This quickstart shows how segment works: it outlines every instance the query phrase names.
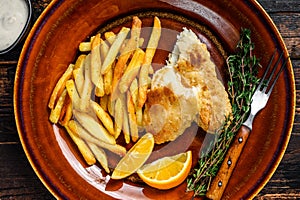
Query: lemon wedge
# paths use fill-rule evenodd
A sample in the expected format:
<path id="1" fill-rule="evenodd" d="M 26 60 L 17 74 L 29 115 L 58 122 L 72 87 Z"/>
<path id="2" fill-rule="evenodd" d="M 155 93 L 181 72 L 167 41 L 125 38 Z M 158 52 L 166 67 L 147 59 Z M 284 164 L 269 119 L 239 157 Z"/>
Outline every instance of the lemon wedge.
<path id="1" fill-rule="evenodd" d="M 148 164 L 143 165 L 137 172 L 140 178 L 147 184 L 155 188 L 162 189 L 169 189 L 177 186 L 183 182 L 189 174 L 192 164 L 192 151 L 186 151 L 188 152 L 181 153 L 173 156 L 161 158 Z"/>
<path id="2" fill-rule="evenodd" d="M 119 162 L 113 172 L 111 178 L 114 179 L 122 179 L 134 173 L 144 164 L 151 154 L 154 146 L 154 139 L 152 134 L 151 133 L 147 133 L 139 139 L 135 145 L 131 147 L 131 148 L 126 154 Z"/>

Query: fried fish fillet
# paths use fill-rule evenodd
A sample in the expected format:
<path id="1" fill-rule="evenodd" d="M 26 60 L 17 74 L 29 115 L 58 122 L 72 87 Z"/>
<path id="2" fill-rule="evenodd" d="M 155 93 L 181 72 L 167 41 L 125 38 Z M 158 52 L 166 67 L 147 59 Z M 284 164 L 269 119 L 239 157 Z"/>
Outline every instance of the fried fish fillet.
<path id="1" fill-rule="evenodd" d="M 228 95 L 222 83 L 217 77 L 216 68 L 215 64 L 211 61 L 210 54 L 205 44 L 200 42 L 197 36 L 190 30 L 184 29 L 179 35 L 173 51 L 169 56 L 169 60 L 166 66 L 154 73 L 151 84 L 151 88 L 148 94 L 148 99 L 145 104 L 146 108 L 144 114 L 146 117 L 144 122 L 146 130 L 155 135 L 155 142 L 159 144 L 165 142 L 174 140 L 186 130 L 194 121 L 204 130 L 208 132 L 213 132 L 221 126 L 225 119 L 231 112 L 231 105 L 229 101 Z M 172 98 L 164 97 L 166 95 L 171 95 Z M 158 107 L 164 107 L 164 111 Z M 153 108 L 155 114 L 151 113 Z M 166 87 L 170 90 L 168 93 Z M 171 99 L 176 101 L 170 101 Z"/>

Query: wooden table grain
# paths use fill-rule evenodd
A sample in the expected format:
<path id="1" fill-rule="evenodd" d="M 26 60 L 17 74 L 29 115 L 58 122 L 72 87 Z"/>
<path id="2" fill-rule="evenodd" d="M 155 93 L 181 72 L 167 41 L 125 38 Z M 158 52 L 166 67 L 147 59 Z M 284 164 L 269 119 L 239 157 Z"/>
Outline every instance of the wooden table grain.
<path id="1" fill-rule="evenodd" d="M 14 79 L 17 62 L 22 46 L 22 44 L 8 54 L 0 56 L 0 200 L 5 199 L 55 199 L 41 182 L 31 167 L 22 148 L 18 135 L 14 119 L 13 104 L 13 93 Z M 273 20 L 278 29 L 282 35 L 290 54 L 294 70 L 297 94 L 297 98 L 295 120 L 290 141 L 288 147 L 282 160 L 276 171 L 270 180 L 260 193 L 254 199 L 300 199 L 300 97 L 300 4 L 300 0 L 258 0 Z M 33 21 L 35 21 L 51 0 L 32 0 L 33 10 Z"/>

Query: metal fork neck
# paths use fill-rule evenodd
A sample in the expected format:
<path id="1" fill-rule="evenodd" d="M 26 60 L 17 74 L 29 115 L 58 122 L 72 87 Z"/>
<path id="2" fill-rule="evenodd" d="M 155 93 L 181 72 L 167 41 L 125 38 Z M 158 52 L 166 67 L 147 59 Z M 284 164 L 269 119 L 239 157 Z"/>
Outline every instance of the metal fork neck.
<path id="1" fill-rule="evenodd" d="M 255 116 L 256 115 L 251 114 L 253 113 L 251 111 L 247 119 L 243 124 L 243 125 L 247 126 L 251 131 L 252 129 L 253 120 Z"/>

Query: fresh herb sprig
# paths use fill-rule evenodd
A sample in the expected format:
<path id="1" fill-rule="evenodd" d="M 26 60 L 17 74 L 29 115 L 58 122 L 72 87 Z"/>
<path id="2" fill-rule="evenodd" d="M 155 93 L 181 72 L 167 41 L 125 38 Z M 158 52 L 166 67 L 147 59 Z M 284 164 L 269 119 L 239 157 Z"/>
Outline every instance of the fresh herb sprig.
<path id="1" fill-rule="evenodd" d="M 226 61 L 227 63 L 229 76 L 228 87 L 228 92 L 232 107 L 232 115 L 227 117 L 222 128 L 216 131 L 215 136 L 217 141 L 213 141 L 211 145 L 214 145 L 209 153 L 203 153 L 198 162 L 198 165 L 193 170 L 188 178 L 187 191 L 194 191 L 194 196 L 204 196 L 206 193 L 212 180 L 216 175 L 228 149 L 235 135 L 248 115 L 250 110 L 251 99 L 259 80 L 257 77 L 259 61 L 253 53 L 254 45 L 251 40 L 251 31 L 248 29 L 241 29 L 240 39 L 237 45 L 236 54 L 229 56 Z"/>

